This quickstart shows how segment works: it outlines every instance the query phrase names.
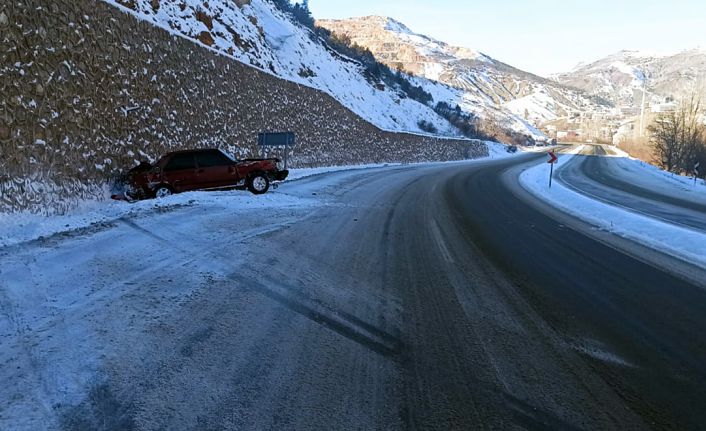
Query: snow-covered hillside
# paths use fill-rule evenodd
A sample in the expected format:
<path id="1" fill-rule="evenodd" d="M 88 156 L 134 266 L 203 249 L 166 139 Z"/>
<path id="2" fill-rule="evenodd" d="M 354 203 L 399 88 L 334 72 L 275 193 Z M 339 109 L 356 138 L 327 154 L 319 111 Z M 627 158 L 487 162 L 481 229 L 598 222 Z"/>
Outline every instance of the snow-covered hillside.
<path id="1" fill-rule="evenodd" d="M 486 103 L 470 93 L 448 85 L 421 77 L 411 76 L 410 81 L 415 85 L 421 86 L 434 97 L 435 102 L 444 102 L 452 106 L 458 105 L 464 111 L 472 114 L 483 121 L 492 122 L 497 123 L 498 126 L 519 135 L 528 136 L 536 140 L 545 138 L 545 136 L 537 127 L 526 120 L 519 114 L 504 106 L 497 106 Z"/>
<path id="2" fill-rule="evenodd" d="M 667 98 L 678 99 L 693 92 L 706 93 L 706 49 L 692 49 L 669 55 L 646 52 L 624 50 L 588 64 L 579 65 L 573 71 L 555 77 L 558 82 L 585 90 L 591 94 L 603 97 L 625 107 L 636 107 L 642 103 L 642 88 L 645 87 L 648 95 L 647 102 L 659 104 L 664 102 Z"/>
<path id="3" fill-rule="evenodd" d="M 557 100 L 547 88 L 538 88 L 532 93 L 508 102 L 504 103 L 504 107 L 519 116 L 527 119 L 539 124 L 552 121 L 564 116 L 570 112 L 578 109 L 576 105 L 570 104 L 561 99 Z"/>
<path id="4" fill-rule="evenodd" d="M 440 134 L 458 137 L 459 132 L 429 107 L 400 95 L 396 89 L 372 84 L 365 79 L 358 64 L 325 46 L 305 28 L 294 23 L 290 17 L 265 0 L 104 0 L 110 3 L 122 6 L 157 25 L 198 41 L 240 61 L 289 80 L 325 91 L 366 120 L 385 130 L 421 132 L 417 123 L 421 120 L 433 123 Z"/>
<path id="5" fill-rule="evenodd" d="M 350 38 L 352 42 L 369 49 L 382 62 L 394 68 L 400 67 L 412 74 L 448 85 L 462 92 L 464 101 L 475 106 L 478 111 L 505 111 L 505 116 L 509 115 L 537 124 L 568 116 L 571 112 L 598 111 L 605 109 L 582 92 L 512 67 L 470 48 L 455 47 L 427 36 L 415 33 L 402 23 L 387 17 L 371 16 L 341 20 L 321 20 L 316 23 L 335 33 Z"/>

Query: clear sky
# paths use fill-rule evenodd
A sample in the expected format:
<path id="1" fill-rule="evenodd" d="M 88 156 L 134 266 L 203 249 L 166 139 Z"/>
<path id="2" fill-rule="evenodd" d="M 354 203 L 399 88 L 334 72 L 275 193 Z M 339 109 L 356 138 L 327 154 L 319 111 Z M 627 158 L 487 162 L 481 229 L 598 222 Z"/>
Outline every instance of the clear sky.
<path id="1" fill-rule="evenodd" d="M 496 59 L 527 71 L 542 75 L 568 71 L 581 62 L 589 62 L 624 49 L 668 53 L 699 47 L 706 48 L 706 0 L 589 0 L 585 1 L 557 0 L 436 0 L 432 1 L 412 0 L 308 0 L 315 18 L 343 18 L 356 16 L 377 15 L 390 16 L 404 23 L 414 31 L 453 44 L 478 50 Z"/>

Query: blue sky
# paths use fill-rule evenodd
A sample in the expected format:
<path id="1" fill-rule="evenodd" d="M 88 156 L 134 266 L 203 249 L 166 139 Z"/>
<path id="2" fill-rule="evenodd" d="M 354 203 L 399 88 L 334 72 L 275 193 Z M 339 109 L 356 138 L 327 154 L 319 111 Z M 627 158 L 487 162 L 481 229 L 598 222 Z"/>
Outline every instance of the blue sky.
<path id="1" fill-rule="evenodd" d="M 377 15 L 391 16 L 406 24 L 413 30 L 453 44 L 476 49 L 499 60 L 528 71 L 543 75 L 570 70 L 580 62 L 587 62 L 624 49 L 642 50 L 660 53 L 667 53 L 698 47 L 706 48 L 706 0 L 595 0 L 591 1 L 551 0 L 492 0 L 480 1 L 446 0 L 425 1 L 415 0 L 309 0 L 311 9 L 316 18 L 342 18 L 354 16 Z"/>

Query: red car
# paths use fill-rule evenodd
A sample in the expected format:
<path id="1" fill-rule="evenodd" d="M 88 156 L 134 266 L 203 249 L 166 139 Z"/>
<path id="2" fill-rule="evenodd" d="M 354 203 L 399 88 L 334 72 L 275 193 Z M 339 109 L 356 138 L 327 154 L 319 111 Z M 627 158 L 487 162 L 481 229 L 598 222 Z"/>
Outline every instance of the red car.
<path id="1" fill-rule="evenodd" d="M 156 197 L 161 198 L 176 193 L 197 190 L 207 190 L 241 188 L 247 187 L 253 194 L 263 194 L 267 192 L 272 182 L 285 180 L 289 172 L 278 168 L 279 159 L 251 159 L 236 161 L 218 149 L 202 149 L 173 152 L 166 155 L 153 165 L 144 162 L 130 171 L 128 181 L 128 190 L 124 195 L 129 199 L 136 199 Z"/>

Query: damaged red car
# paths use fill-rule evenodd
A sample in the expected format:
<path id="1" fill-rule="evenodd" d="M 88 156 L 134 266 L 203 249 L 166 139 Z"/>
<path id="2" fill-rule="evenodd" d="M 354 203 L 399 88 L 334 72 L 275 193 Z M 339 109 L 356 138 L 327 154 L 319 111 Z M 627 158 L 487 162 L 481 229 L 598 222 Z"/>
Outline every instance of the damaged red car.
<path id="1" fill-rule="evenodd" d="M 127 186 L 124 194 L 126 199 L 133 200 L 157 197 L 161 198 L 177 193 L 198 190 L 210 190 L 244 188 L 255 194 L 265 194 L 273 182 L 285 180 L 290 172 L 279 167 L 280 160 L 276 158 L 235 160 L 219 149 L 200 149 L 172 152 L 162 157 L 154 165 L 144 162 L 131 170 L 127 177 Z"/>

